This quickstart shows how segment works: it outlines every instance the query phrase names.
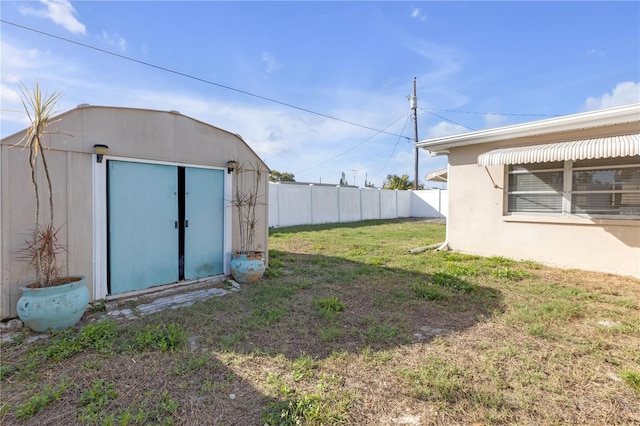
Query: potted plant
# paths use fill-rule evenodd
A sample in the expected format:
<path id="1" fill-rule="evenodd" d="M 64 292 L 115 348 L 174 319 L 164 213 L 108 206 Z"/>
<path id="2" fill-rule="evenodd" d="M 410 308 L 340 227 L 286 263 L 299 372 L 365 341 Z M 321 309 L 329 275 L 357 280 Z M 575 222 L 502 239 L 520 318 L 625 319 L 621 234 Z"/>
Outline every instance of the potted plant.
<path id="1" fill-rule="evenodd" d="M 241 283 L 254 282 L 261 278 L 266 269 L 264 254 L 256 244 L 256 228 L 259 222 L 256 212 L 258 206 L 262 204 L 260 200 L 260 187 L 263 177 L 263 170 L 261 165 L 257 160 L 252 168 L 233 160 L 233 167 L 235 172 L 232 205 L 237 215 L 239 231 L 239 250 L 233 251 L 230 266 L 232 278 Z"/>
<path id="2" fill-rule="evenodd" d="M 21 89 L 23 94 L 22 102 L 30 122 L 24 137 L 16 144 L 28 150 L 28 160 L 35 199 L 35 225 L 25 246 L 21 251 L 22 257 L 34 267 L 35 280 L 21 288 L 22 296 L 17 303 L 18 317 L 32 330 L 40 332 L 50 329 L 60 329 L 75 325 L 80 319 L 89 301 L 89 293 L 85 283 L 85 277 L 60 277 L 61 270 L 58 255 L 67 250 L 58 240 L 59 229 L 54 226 L 54 204 L 53 185 L 45 153 L 47 148 L 43 142 L 45 136 L 57 133 L 54 126 L 57 121 L 51 117 L 60 94 L 55 92 L 49 96 L 43 94 L 37 84 L 31 93 L 24 85 Z M 48 220 L 41 218 L 41 179 L 38 178 L 39 172 L 44 174 L 49 210 Z"/>

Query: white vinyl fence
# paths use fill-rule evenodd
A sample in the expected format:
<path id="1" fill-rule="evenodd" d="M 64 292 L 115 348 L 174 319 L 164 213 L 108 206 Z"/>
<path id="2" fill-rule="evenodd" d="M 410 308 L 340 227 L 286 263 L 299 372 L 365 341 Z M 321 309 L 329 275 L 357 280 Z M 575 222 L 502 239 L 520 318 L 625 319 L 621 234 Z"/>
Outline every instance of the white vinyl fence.
<path id="1" fill-rule="evenodd" d="M 387 190 L 372 188 L 361 188 L 350 186 L 280 182 L 276 183 L 269 182 L 269 227 L 282 227 L 298 225 L 351 222 L 373 219 L 387 219 L 412 217 L 443 218 L 447 216 L 448 192 L 440 189 L 411 191 Z"/>

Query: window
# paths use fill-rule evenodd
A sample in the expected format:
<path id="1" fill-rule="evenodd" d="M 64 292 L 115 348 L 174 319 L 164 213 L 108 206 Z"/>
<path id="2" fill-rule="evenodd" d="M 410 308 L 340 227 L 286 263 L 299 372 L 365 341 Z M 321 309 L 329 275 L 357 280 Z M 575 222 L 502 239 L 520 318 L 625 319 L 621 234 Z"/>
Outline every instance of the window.
<path id="1" fill-rule="evenodd" d="M 508 167 L 507 211 L 510 213 L 541 213 L 572 214 L 593 216 L 640 217 L 640 156 L 617 158 L 514 165 Z"/>
<path id="2" fill-rule="evenodd" d="M 560 213 L 562 212 L 563 200 L 563 179 L 564 171 L 562 162 L 555 163 L 540 163 L 509 166 L 508 193 L 508 212 Z"/>

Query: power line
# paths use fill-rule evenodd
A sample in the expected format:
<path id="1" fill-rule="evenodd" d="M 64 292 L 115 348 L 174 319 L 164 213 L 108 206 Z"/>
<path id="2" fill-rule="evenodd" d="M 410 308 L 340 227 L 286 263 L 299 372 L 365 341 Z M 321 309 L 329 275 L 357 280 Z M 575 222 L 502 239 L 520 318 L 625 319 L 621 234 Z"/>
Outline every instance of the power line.
<path id="1" fill-rule="evenodd" d="M 469 130 L 476 130 L 472 128 L 464 125 L 460 123 L 454 121 L 442 116 L 429 111 L 426 111 L 427 113 L 437 117 L 441 119 L 449 122 L 463 127 Z M 420 109 L 426 110 L 426 108 L 422 108 Z"/>
<path id="2" fill-rule="evenodd" d="M 392 157 L 396 150 L 401 138 L 398 138 L 391 153 L 387 159 L 385 163 L 381 169 L 381 173 L 385 169 Z M 406 118 L 405 123 L 403 126 L 401 134 L 402 133 L 403 133 L 409 120 L 409 114 L 406 114 Z"/>
<path id="3" fill-rule="evenodd" d="M 443 112 L 462 113 L 468 114 L 489 115 L 516 116 L 522 116 L 545 117 L 557 117 L 561 115 L 543 114 L 519 113 L 508 113 L 488 112 L 484 112 L 466 111 L 445 109 L 435 108 L 420 108 L 426 110 L 439 111 Z"/>
<path id="4" fill-rule="evenodd" d="M 374 131 L 378 134 L 383 133 L 393 136 L 406 137 L 398 134 L 388 132 L 357 123 L 314 111 L 281 101 L 218 83 L 162 66 L 151 63 L 94 46 L 69 39 L 2 19 L 0 19 L 0 22 L 43 35 L 90 49 L 136 63 L 170 73 L 211 85 L 274 103 L 294 109 L 326 118 L 347 124 Z"/>
<path id="5" fill-rule="evenodd" d="M 297 174 L 308 171 L 321 165 L 340 157 L 372 139 L 376 136 L 381 133 L 390 134 L 383 130 L 388 128 L 394 124 L 399 120 L 407 114 L 404 113 L 396 119 L 382 130 L 348 149 L 334 156 L 316 164 L 305 169 L 294 172 L 294 174 Z M 400 138 L 404 138 L 411 139 L 401 135 L 395 135 Z"/>

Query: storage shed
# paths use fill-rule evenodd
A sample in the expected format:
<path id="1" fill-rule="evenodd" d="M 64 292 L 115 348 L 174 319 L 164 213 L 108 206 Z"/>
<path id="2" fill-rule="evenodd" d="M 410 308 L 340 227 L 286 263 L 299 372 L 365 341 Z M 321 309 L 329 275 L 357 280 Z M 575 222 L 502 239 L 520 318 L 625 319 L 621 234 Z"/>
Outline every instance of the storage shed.
<path id="1" fill-rule="evenodd" d="M 62 254 L 63 274 L 86 276 L 92 301 L 174 283 L 228 274 L 231 251 L 238 247 L 238 224 L 231 204 L 233 180 L 236 175 L 229 167 L 236 161 L 250 169 L 257 164 L 268 176 L 268 168 L 240 136 L 172 111 L 93 106 L 83 104 L 54 118 L 58 132 L 46 138 L 48 164 L 52 174 L 56 220 L 55 226 L 60 228 L 59 239 L 69 252 Z M 34 226 L 34 199 L 27 157 L 28 151 L 15 146 L 25 135 L 23 131 L 0 140 L 0 319 L 16 316 L 16 303 L 21 294 L 20 287 L 33 278 L 32 268 L 19 254 Z M 268 253 L 268 179 L 264 178 L 257 191 L 262 202 L 258 209 L 259 225 L 255 236 L 259 250 Z M 254 180 L 248 177 L 240 185 L 252 185 Z"/>

